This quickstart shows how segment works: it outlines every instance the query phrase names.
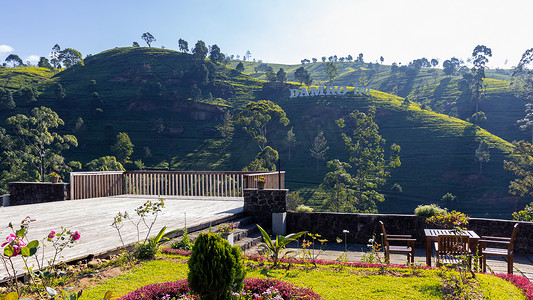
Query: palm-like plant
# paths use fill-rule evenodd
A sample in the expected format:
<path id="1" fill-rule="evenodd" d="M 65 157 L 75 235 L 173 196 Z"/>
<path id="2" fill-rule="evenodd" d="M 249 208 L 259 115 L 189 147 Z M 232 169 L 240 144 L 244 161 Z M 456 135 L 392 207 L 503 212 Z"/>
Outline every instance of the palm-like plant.
<path id="1" fill-rule="evenodd" d="M 284 257 L 288 254 L 295 251 L 288 251 L 284 252 L 280 258 L 280 255 L 287 244 L 297 239 L 301 236 L 307 232 L 305 231 L 290 234 L 286 236 L 277 235 L 275 240 L 272 240 L 265 230 L 259 225 L 257 226 L 261 233 L 263 238 L 264 243 L 259 245 L 268 251 L 273 260 L 273 267 L 277 266 L 279 259 Z"/>

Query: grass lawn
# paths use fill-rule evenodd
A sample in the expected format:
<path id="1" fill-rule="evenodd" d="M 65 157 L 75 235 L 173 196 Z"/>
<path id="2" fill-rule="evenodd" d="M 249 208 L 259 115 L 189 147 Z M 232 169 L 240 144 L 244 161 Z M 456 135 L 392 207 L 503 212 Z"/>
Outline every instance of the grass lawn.
<path id="1" fill-rule="evenodd" d="M 386 272 L 393 275 L 379 275 L 376 269 L 368 269 L 348 267 L 324 266 L 310 269 L 295 267 L 288 270 L 257 266 L 247 268 L 247 277 L 260 278 L 273 278 L 294 284 L 298 286 L 311 288 L 325 299 L 374 299 L 379 297 L 385 299 L 444 299 L 441 290 L 442 279 L 438 276 L 439 270 L 417 270 L 413 276 L 413 270 L 401 269 L 394 269 Z M 85 290 L 81 299 L 101 299 L 107 290 L 111 290 L 117 295 L 121 296 L 140 287 L 153 283 L 172 281 L 187 278 L 188 268 L 187 263 L 161 259 L 147 262 L 127 273 L 103 282 L 97 286 Z M 480 288 L 486 299 L 525 299 L 522 293 L 512 284 L 494 276 L 481 274 L 477 276 Z"/>

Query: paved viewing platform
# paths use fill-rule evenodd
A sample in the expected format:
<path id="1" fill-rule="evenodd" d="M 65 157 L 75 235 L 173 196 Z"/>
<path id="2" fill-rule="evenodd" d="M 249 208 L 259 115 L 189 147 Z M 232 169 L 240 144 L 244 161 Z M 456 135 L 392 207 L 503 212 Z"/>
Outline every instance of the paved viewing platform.
<path id="1" fill-rule="evenodd" d="M 77 231 L 81 234 L 81 238 L 72 248 L 68 248 L 63 251 L 61 261 L 67 261 L 107 252 L 122 246 L 117 231 L 111 225 L 117 213 L 126 211 L 136 219 L 135 209 L 144 204 L 147 200 L 158 201 L 159 196 L 133 195 L 122 195 L 109 197 L 62 201 L 16 206 L 0 207 L 0 245 L 11 232 L 7 226 L 9 222 L 13 223 L 15 230 L 19 228 L 21 220 L 28 216 L 37 221 L 30 223 L 28 234 L 29 241 L 36 239 L 40 241 L 48 235 L 51 230 L 60 232 L 62 227 L 72 230 Z M 241 212 L 243 208 L 243 197 L 163 196 L 165 206 L 160 213 L 150 235 L 155 236 L 163 226 L 167 226 L 167 232 L 184 228 L 186 223 L 189 228 L 227 218 Z M 135 227 L 129 221 L 124 221 L 124 226 L 121 231 L 125 244 L 129 244 L 137 241 L 137 233 Z M 4 266 L 0 264 L 0 282 L 7 274 Z M 147 228 L 141 223 L 141 239 L 146 236 Z M 23 265 L 21 259 L 17 258 L 16 265 L 22 273 Z M 48 256 L 53 255 L 53 248 L 49 247 L 45 249 Z M 29 263 L 34 263 L 33 257 Z M 149 215 L 148 220 L 153 219 Z"/>

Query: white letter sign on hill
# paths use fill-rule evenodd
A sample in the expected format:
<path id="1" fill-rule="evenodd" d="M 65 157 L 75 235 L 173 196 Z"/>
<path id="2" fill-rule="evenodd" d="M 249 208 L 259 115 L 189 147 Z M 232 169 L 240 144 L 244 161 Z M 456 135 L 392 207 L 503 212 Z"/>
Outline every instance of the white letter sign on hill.
<path id="1" fill-rule="evenodd" d="M 318 87 L 312 86 L 310 89 L 310 93 L 306 87 L 302 87 L 299 89 L 290 89 L 290 98 L 301 97 L 317 96 L 332 95 L 340 95 L 340 96 L 348 94 L 348 90 L 347 86 L 323 86 Z M 358 94 L 370 94 L 370 89 L 365 87 L 355 86 L 354 95 Z M 327 92 L 324 94 L 324 90 Z"/>

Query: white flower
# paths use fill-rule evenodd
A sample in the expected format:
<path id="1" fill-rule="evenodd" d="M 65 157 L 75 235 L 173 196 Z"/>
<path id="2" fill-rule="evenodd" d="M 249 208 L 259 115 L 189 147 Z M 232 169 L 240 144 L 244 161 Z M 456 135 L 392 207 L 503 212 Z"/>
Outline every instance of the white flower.
<path id="1" fill-rule="evenodd" d="M 350 232 L 347 230 L 343 230 L 344 235 L 345 234 L 348 234 Z"/>

